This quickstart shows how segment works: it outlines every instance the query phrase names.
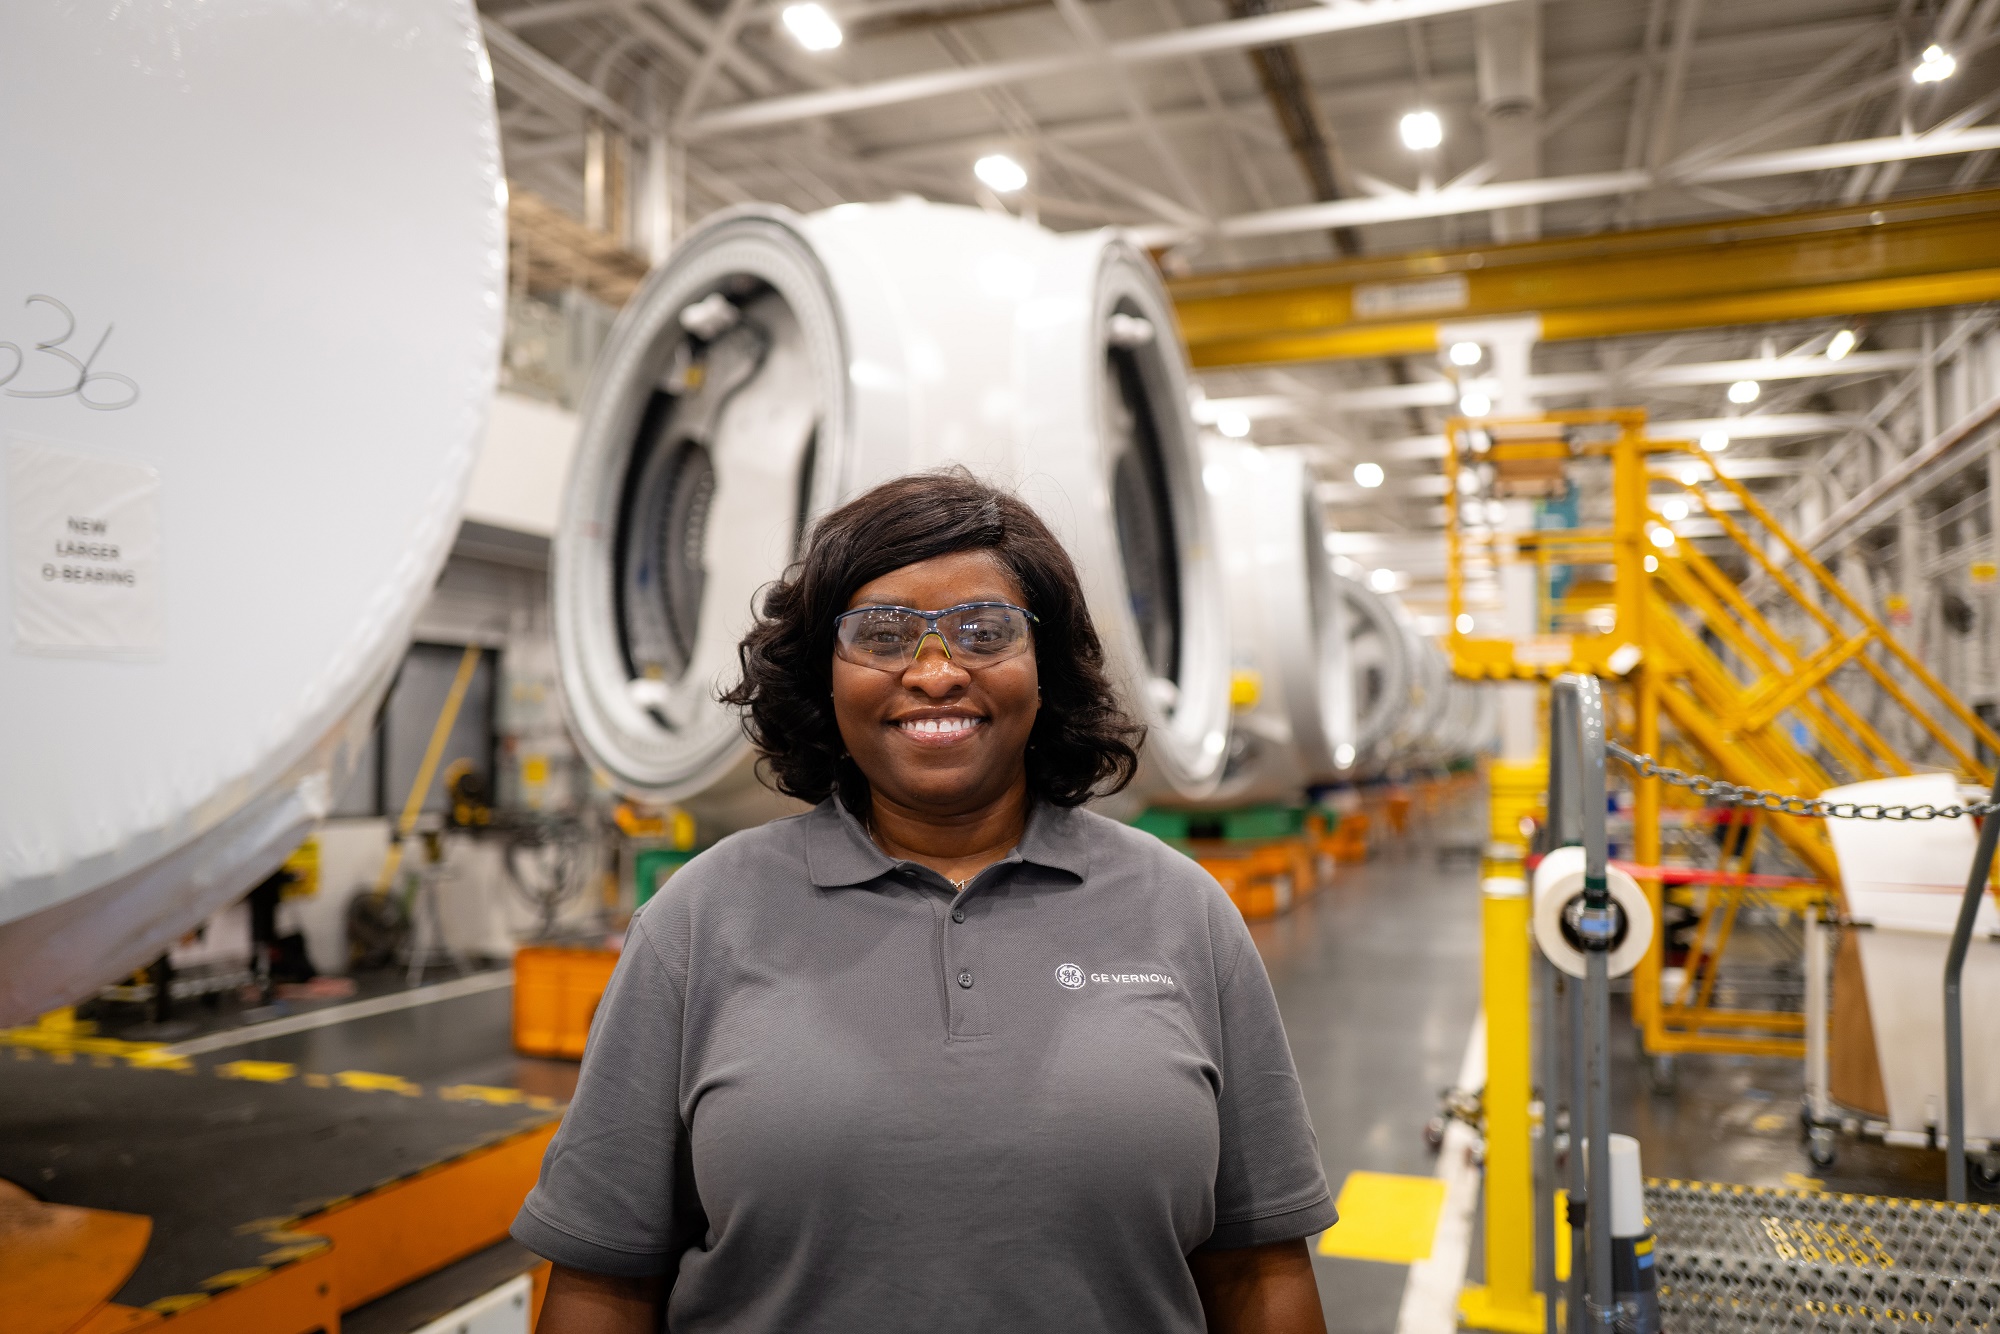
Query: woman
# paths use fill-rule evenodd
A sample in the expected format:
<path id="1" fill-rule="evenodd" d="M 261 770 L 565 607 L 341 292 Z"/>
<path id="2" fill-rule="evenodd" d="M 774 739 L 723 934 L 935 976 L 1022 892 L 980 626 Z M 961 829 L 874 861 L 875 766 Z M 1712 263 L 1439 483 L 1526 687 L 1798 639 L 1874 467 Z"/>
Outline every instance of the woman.
<path id="1" fill-rule="evenodd" d="M 1029 507 L 959 471 L 892 480 L 826 516 L 742 645 L 736 704 L 776 786 L 815 809 L 725 839 L 684 867 L 639 914 L 595 1022 L 577 1092 L 513 1234 L 555 1264 L 539 1329 L 545 1334 L 623 1331 L 1248 1331 L 1299 1334 L 1324 1330 L 1305 1239 L 1335 1219 L 1267 976 L 1241 919 L 1211 877 L 1159 841 L 1080 807 L 1132 779 L 1140 730 L 1117 706 L 1073 565 Z"/>

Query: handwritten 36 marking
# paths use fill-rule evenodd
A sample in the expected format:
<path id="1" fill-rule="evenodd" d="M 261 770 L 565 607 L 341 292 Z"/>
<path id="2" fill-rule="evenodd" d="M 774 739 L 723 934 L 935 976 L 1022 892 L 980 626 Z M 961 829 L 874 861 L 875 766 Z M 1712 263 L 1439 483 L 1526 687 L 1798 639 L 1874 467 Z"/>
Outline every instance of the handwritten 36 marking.
<path id="1" fill-rule="evenodd" d="M 139 399 L 140 389 L 132 379 L 121 374 L 92 369 L 115 327 L 108 324 L 87 358 L 81 360 L 63 347 L 76 332 L 76 318 L 67 306 L 52 296 L 37 294 L 27 297 L 24 306 L 46 305 L 61 315 L 65 326 L 59 335 L 33 343 L 32 352 L 67 366 L 52 373 L 61 379 L 68 379 L 73 370 L 74 378 L 68 383 L 49 388 L 6 388 L 7 396 L 48 399 L 74 396 L 84 407 L 99 411 L 114 411 L 132 406 Z M 29 367 L 29 355 L 13 342 L 0 341 L 0 349 L 12 354 L 13 364 L 0 379 L 0 385 L 9 385 Z M 120 398 L 115 390 L 92 397 L 91 386 L 106 383 L 122 386 L 130 392 Z"/>

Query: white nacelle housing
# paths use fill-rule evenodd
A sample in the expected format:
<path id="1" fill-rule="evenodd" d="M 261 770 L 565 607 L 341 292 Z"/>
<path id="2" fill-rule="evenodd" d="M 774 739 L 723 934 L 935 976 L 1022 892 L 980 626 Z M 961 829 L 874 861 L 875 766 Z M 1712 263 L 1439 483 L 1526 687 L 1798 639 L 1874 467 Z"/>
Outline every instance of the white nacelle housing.
<path id="1" fill-rule="evenodd" d="M 324 813 L 447 553 L 494 387 L 505 280 L 504 196 L 489 68 L 468 0 L 398 0 L 395 5 L 208 0 L 199 6 L 14 3 L 0 8 L 0 452 L 0 526 L 10 567 L 0 590 L 0 1026 L 77 999 L 141 966 L 274 869 Z"/>
<path id="2" fill-rule="evenodd" d="M 1228 635 L 1186 389 L 1186 366 L 1166 297 L 1147 260 L 1106 232 L 1066 236 L 977 210 L 910 202 L 843 206 L 805 217 L 767 206 L 732 210 L 697 229 L 627 305 L 601 358 L 589 392 L 553 556 L 553 607 L 567 710 L 588 756 L 624 792 L 647 800 L 691 803 L 721 823 L 750 822 L 776 807 L 756 781 L 738 718 L 716 698 L 737 677 L 737 643 L 753 619 L 758 590 L 784 573 L 812 519 L 883 480 L 953 463 L 1021 492 L 1071 549 L 1119 688 L 1151 729 L 1139 793 L 1206 794 L 1220 775 L 1227 721 Z"/>
<path id="3" fill-rule="evenodd" d="M 1205 805 L 1222 806 L 1267 801 L 1298 801 L 1309 786 L 1334 782 L 1348 774 L 1357 758 L 1354 677 L 1347 652 L 1352 611 L 1325 555 L 1325 526 L 1304 459 L 1295 450 L 1265 449 L 1209 435 L 1205 440 L 1205 483 L 1217 507 L 1220 556 L 1229 593 L 1233 668 L 1253 698 L 1233 715 L 1228 764 L 1223 781 Z"/>

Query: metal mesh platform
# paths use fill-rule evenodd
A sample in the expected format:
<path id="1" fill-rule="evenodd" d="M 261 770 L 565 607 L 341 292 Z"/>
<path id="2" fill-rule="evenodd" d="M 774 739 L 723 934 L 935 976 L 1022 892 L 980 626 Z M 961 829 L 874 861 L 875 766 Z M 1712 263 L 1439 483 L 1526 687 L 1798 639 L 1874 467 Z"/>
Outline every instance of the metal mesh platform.
<path id="1" fill-rule="evenodd" d="M 1872 1331 L 1919 1326 L 1942 1331 L 2000 1331 L 2000 1211 L 1988 1206 L 1689 1182 L 1649 1181 L 1647 1208 L 1659 1245 L 1658 1281 L 1664 1329 L 1752 1334 L 1782 1331 Z"/>

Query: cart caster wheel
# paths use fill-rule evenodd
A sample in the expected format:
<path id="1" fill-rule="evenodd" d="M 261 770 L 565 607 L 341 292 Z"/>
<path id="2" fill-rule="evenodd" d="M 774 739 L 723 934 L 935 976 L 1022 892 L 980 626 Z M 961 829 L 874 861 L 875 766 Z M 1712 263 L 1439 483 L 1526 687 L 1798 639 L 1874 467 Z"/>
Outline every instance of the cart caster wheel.
<path id="1" fill-rule="evenodd" d="M 1648 1079 L 1652 1091 L 1657 1094 L 1671 1094 L 1676 1092 L 1678 1083 L 1678 1067 L 1676 1059 L 1672 1054 L 1662 1054 L 1652 1057 L 1648 1067 Z"/>
<path id="2" fill-rule="evenodd" d="M 1971 1160 L 1970 1164 L 1972 1180 L 1983 1190 L 1992 1191 L 2000 1188 L 2000 1156 L 1988 1154 Z"/>
<path id="3" fill-rule="evenodd" d="M 1824 1170 L 1833 1166 L 1837 1160 L 1836 1147 L 1832 1131 L 1821 1128 L 1817 1128 L 1811 1131 L 1808 1149 L 1809 1162 L 1817 1169 Z"/>
<path id="4" fill-rule="evenodd" d="M 1445 1119 L 1441 1117 L 1433 1117 L 1424 1125 L 1422 1133 L 1425 1146 L 1433 1153 L 1439 1152 L 1442 1146 L 1446 1129 Z"/>

